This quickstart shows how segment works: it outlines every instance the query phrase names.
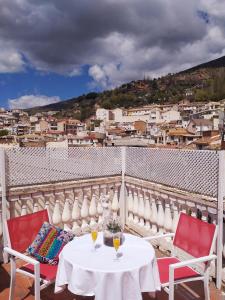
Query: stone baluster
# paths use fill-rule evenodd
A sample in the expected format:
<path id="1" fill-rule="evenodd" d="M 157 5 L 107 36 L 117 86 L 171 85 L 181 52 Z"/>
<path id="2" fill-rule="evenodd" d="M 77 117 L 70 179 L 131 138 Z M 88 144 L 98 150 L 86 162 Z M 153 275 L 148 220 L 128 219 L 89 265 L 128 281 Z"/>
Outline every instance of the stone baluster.
<path id="1" fill-rule="evenodd" d="M 156 203 L 156 197 L 154 193 L 152 196 L 151 203 L 152 201 L 152 211 L 151 218 L 152 230 L 151 230 L 153 235 L 157 234 L 157 227 L 158 213 Z"/>
<path id="2" fill-rule="evenodd" d="M 52 223 L 55 225 L 60 225 L 61 221 L 62 221 L 60 207 L 60 202 L 64 197 L 64 193 L 61 191 L 56 191 L 55 194 L 55 204 L 53 210 L 52 219 Z"/>
<path id="3" fill-rule="evenodd" d="M 201 207 L 202 217 L 202 221 L 207 222 L 208 222 L 208 212 L 206 207 L 204 206 Z"/>
<path id="4" fill-rule="evenodd" d="M 178 199 L 177 200 L 177 201 L 179 205 L 179 211 L 185 213 L 187 213 L 186 209 L 186 205 L 184 200 L 180 198 Z"/>
<path id="5" fill-rule="evenodd" d="M 159 233 L 163 233 L 164 231 L 164 227 L 163 229 L 164 223 L 165 215 L 163 207 L 162 200 L 158 197 L 160 197 L 160 193 L 156 192 L 155 193 L 158 198 L 158 208 L 157 223 L 159 229 Z"/>
<path id="6" fill-rule="evenodd" d="M 101 230 L 103 223 L 103 218 L 102 214 L 103 216 L 103 212 L 102 201 L 103 193 L 101 193 L 99 197 L 98 203 L 97 205 L 98 221 L 98 225 Z"/>
<path id="7" fill-rule="evenodd" d="M 128 204 L 128 222 L 131 223 L 133 222 L 133 197 L 131 189 L 129 189 L 128 192 L 128 200 L 127 198 Z"/>
<path id="8" fill-rule="evenodd" d="M 100 194 L 103 194 L 105 196 L 107 193 L 107 185 L 106 184 L 102 184 L 101 186 L 100 184 Z"/>
<path id="9" fill-rule="evenodd" d="M 40 210 L 39 207 L 39 202 L 38 202 L 40 195 L 40 193 L 34 193 L 32 194 L 33 204 L 33 211 L 34 213 L 39 211 Z"/>
<path id="10" fill-rule="evenodd" d="M 172 217 L 170 203 L 170 199 L 169 201 L 168 195 L 164 194 L 163 196 L 165 201 L 165 215 L 164 224 L 164 228 L 166 232 L 171 232 L 172 230 L 172 221 L 173 223 Z"/>
<path id="11" fill-rule="evenodd" d="M 148 193 L 147 195 L 147 190 L 144 190 L 145 200 L 144 214 L 145 222 L 145 229 L 148 231 L 152 230 L 151 229 L 150 221 L 151 219 L 151 212 L 150 199 Z"/>
<path id="12" fill-rule="evenodd" d="M 144 200 L 143 195 L 140 191 L 139 196 L 139 200 L 138 211 L 139 221 L 138 225 L 141 227 L 144 227 L 145 223 L 144 222 Z"/>
<path id="13" fill-rule="evenodd" d="M 113 217 L 116 217 L 119 209 L 119 203 L 118 194 L 118 190 L 116 189 L 113 197 L 112 204 L 111 208 L 113 212 Z"/>
<path id="14" fill-rule="evenodd" d="M 173 217 L 172 228 L 172 232 L 174 232 L 175 234 L 177 227 L 177 226 L 179 219 L 179 215 L 177 203 L 174 201 L 173 206 Z"/>
<path id="15" fill-rule="evenodd" d="M 134 224 L 138 224 L 139 220 L 138 215 L 138 207 L 139 203 L 138 194 L 136 190 L 134 193 L 133 211 L 134 215 Z"/>
<path id="16" fill-rule="evenodd" d="M 172 230 L 172 222 L 173 224 L 171 209 L 171 203 L 169 198 L 167 194 L 163 194 L 162 197 L 165 201 L 165 211 L 164 228 L 165 232 L 171 232 Z M 167 237 L 163 240 L 162 241 L 162 247 L 166 250 L 171 250 L 172 246 L 172 241 L 171 237 Z"/>
<path id="17" fill-rule="evenodd" d="M 45 192 L 44 195 L 45 203 L 45 207 L 43 208 L 47 209 L 51 217 L 52 217 L 53 211 L 53 205 L 55 202 L 55 197 L 53 192 L 52 191 L 50 192 Z"/>
<path id="18" fill-rule="evenodd" d="M 196 217 L 196 207 L 194 202 L 190 201 L 186 201 L 186 206 L 187 204 L 188 210 L 192 211 L 191 212 L 191 216 Z"/>
<path id="19" fill-rule="evenodd" d="M 72 215 L 73 224 L 72 231 L 76 234 L 80 234 L 80 227 L 78 223 L 78 222 L 80 219 L 81 214 L 80 210 L 78 197 L 75 197 L 74 204 L 73 202 Z"/>
<path id="20" fill-rule="evenodd" d="M 92 228 L 96 225 L 96 220 L 95 220 L 97 212 L 96 201 L 96 195 L 93 193 L 90 204 L 89 210 L 89 214 L 91 218 L 90 225 L 91 229 Z"/>
<path id="21" fill-rule="evenodd" d="M 64 206 L 62 214 L 62 221 L 64 225 L 64 230 L 69 231 L 71 230 L 69 223 L 70 223 L 72 218 L 71 209 L 70 203 L 73 201 L 74 197 L 73 191 L 71 190 L 65 190 L 65 199 Z"/>
<path id="22" fill-rule="evenodd" d="M 21 216 L 26 215 L 28 213 L 28 209 L 27 204 L 28 206 L 28 201 L 31 199 L 30 196 L 26 195 L 22 195 L 20 196 L 21 206 Z"/>
<path id="23" fill-rule="evenodd" d="M 112 203 L 114 195 L 114 190 L 115 190 L 117 186 L 115 185 L 110 185 L 112 186 L 108 186 L 108 193 L 107 194 L 109 198 L 109 209 L 111 209 L 112 205 Z"/>
<path id="24" fill-rule="evenodd" d="M 82 224 L 81 226 L 82 232 L 87 232 L 88 230 L 88 225 L 87 220 L 89 212 L 88 204 L 88 200 L 87 195 L 84 195 L 82 204 L 81 211 Z"/>
<path id="25" fill-rule="evenodd" d="M 19 196 L 9 196 L 9 216 L 12 218 L 17 217 L 21 215 L 21 207 L 20 203 Z"/>

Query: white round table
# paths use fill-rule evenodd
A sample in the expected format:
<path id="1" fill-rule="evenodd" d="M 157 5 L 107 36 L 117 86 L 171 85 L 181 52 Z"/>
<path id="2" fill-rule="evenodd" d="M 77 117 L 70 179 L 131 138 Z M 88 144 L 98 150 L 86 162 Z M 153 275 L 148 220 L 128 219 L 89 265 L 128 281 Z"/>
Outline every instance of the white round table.
<path id="1" fill-rule="evenodd" d="M 74 240 L 66 245 L 60 254 L 59 264 L 57 272 L 55 287 L 55 293 L 59 292 L 67 284 L 70 291 L 75 294 L 86 296 L 91 296 L 95 295 L 95 300 L 142 300 L 141 292 L 154 292 L 160 289 L 160 282 L 157 264 L 154 249 L 150 243 L 136 236 L 129 234 L 125 234 L 125 241 L 118 251 L 123 255 L 116 261 L 115 259 L 116 255 L 115 248 L 103 245 L 103 233 L 99 233 L 96 243 L 102 246 L 93 251 L 93 244 L 90 233 L 73 239 Z"/>

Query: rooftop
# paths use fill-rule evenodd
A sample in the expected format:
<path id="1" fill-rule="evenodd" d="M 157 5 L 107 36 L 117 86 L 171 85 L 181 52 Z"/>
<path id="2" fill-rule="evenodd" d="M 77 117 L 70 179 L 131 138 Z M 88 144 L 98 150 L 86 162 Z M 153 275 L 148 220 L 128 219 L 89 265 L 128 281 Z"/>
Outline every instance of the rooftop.
<path id="1" fill-rule="evenodd" d="M 184 285 L 180 285 L 175 291 L 175 299 L 180 300 L 192 300 L 196 299 L 200 300 L 204 300 L 204 291 L 202 283 L 196 282 L 194 283 L 189 283 Z M 15 299 L 22 300 L 34 300 L 33 280 L 18 273 L 16 281 L 16 289 L 15 293 L 16 297 Z M 70 300 L 94 300 L 94 297 L 84 297 L 75 295 L 71 293 L 66 288 L 62 293 L 54 294 L 54 284 L 53 284 L 46 288 L 41 291 L 41 300 L 64 300 L 62 299 Z M 0 267 L 0 300 L 9 300 L 10 273 L 10 264 L 2 264 Z M 216 289 L 214 283 L 211 283 L 210 286 L 211 300 L 222 300 L 222 293 Z M 168 295 L 163 291 L 157 292 L 155 300 L 168 300 Z M 149 293 L 143 293 L 143 300 L 151 300 L 154 299 L 147 294 Z"/>
<path id="2" fill-rule="evenodd" d="M 105 147 L 101 148 L 62 148 L 58 149 L 34 148 L 27 148 L 9 149 L 0 151 L 0 158 L 1 190 L 6 192 L 6 198 L 3 192 L 1 205 L 9 217 L 22 215 L 48 207 L 53 220 L 53 224 L 72 229 L 75 234 L 81 234 L 93 217 L 96 222 L 101 222 L 102 212 L 99 208 L 102 194 L 107 195 L 113 208 L 113 212 L 120 215 L 128 231 L 141 236 L 152 235 L 161 232 L 176 232 L 176 217 L 182 210 L 191 215 L 201 217 L 203 221 L 217 223 L 223 232 L 223 224 L 219 224 L 218 215 L 223 219 L 223 211 L 225 207 L 223 200 L 225 194 L 224 187 L 225 151 L 202 151 L 157 149 L 130 147 Z M 202 283 L 180 285 L 175 292 L 175 300 L 204 300 L 204 294 Z M 32 287 L 32 280 L 17 274 L 16 293 L 16 299 L 23 300 L 33 300 Z M 57 295 L 54 294 L 54 284 L 40 293 L 43 300 L 59 300 L 64 299 L 73 300 L 92 299 L 73 295 L 66 291 Z M 9 264 L 0 264 L 0 300 L 8 299 L 9 287 Z M 211 300 L 222 300 L 221 290 L 215 289 L 215 283 L 218 278 L 213 267 L 210 273 L 210 282 Z M 166 240 L 162 243 L 153 243 L 157 256 L 167 256 L 171 251 L 171 243 Z M 217 263 L 221 262 L 220 269 L 221 279 L 225 284 L 225 266 L 221 251 Z M 157 300 L 165 300 L 169 297 L 162 291 L 157 294 Z M 149 296 L 145 293 L 143 300 L 151 300 Z M 0 220 L 0 238 L 2 234 L 2 225 Z M 222 246 L 222 235 L 218 235 L 219 240 Z M 221 210 L 217 210 L 220 204 Z M 181 257 L 187 257 L 181 253 Z"/>

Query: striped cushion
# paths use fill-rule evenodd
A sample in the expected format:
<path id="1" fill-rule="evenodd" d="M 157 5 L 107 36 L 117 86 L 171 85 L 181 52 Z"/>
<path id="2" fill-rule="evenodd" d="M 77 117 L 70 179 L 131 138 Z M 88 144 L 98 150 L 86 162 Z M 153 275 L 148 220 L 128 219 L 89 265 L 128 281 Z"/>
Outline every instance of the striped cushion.
<path id="1" fill-rule="evenodd" d="M 70 232 L 65 231 L 58 227 L 52 225 L 46 222 L 44 222 L 32 244 L 27 249 L 28 253 L 35 257 L 36 259 L 42 263 L 46 263 L 54 265 L 58 263 L 58 258 L 59 254 L 63 248 L 67 243 L 73 239 L 74 235 Z"/>

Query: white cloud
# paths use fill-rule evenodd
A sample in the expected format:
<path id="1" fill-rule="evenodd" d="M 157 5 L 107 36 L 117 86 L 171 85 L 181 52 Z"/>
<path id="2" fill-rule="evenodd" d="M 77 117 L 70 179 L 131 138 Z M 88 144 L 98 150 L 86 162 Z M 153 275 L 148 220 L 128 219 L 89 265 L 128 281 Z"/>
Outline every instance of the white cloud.
<path id="1" fill-rule="evenodd" d="M 0 47 L 0 73 L 12 73 L 19 72 L 24 70 L 24 63 L 21 54 L 19 53 L 15 50 L 11 48 Z"/>
<path id="2" fill-rule="evenodd" d="M 147 75 L 152 77 L 181 70 L 223 55 L 225 50 L 225 7 L 224 0 L 137 0 L 94 0 L 70 1 L 50 0 L 46 1 L 6 0 L 1 0 L 2 6 L 0 13 L 1 24 L 0 29 L 0 72 L 16 72 L 24 68 L 22 53 L 30 65 L 38 71 L 53 72 L 70 76 L 81 76 L 83 66 L 90 68 L 88 72 L 91 79 L 90 87 L 97 86 L 104 89 L 113 87 L 134 79 L 140 79 Z M 10 40 L 10 45 L 5 46 Z"/>
<path id="3" fill-rule="evenodd" d="M 9 99 L 8 102 L 10 108 L 13 109 L 24 109 L 33 107 L 37 106 L 41 106 L 48 105 L 48 104 L 60 102 L 61 100 L 58 96 L 54 96 L 50 97 L 43 95 L 25 95 L 15 99 Z"/>

